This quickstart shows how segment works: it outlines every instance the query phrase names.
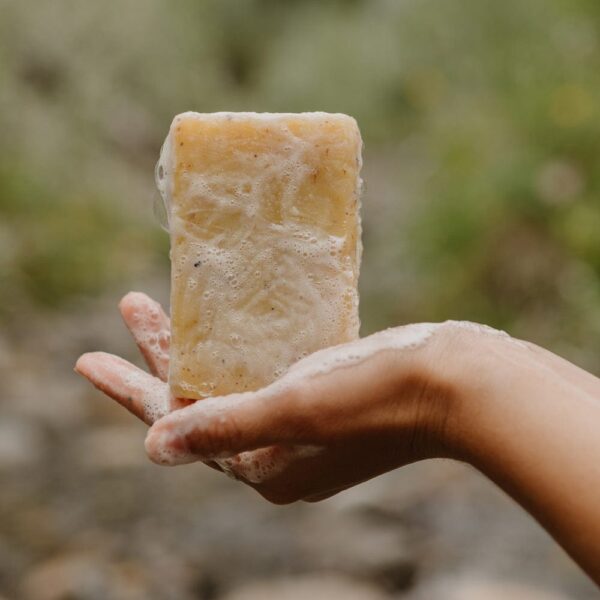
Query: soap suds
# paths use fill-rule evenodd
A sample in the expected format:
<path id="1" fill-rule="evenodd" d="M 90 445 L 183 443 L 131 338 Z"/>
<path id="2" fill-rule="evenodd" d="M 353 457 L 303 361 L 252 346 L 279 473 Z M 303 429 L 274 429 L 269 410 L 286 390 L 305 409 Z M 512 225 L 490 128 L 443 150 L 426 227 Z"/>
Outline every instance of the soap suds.
<path id="1" fill-rule="evenodd" d="M 145 372 L 130 371 L 124 378 L 124 383 L 128 389 L 133 391 L 141 400 L 144 413 L 144 420 L 149 423 L 153 423 L 170 412 L 170 391 L 167 385 L 158 379 L 149 377 Z"/>
<path id="2" fill-rule="evenodd" d="M 384 350 L 407 350 L 417 348 L 425 343 L 443 324 L 435 323 L 422 323 L 387 329 L 358 340 L 318 351 L 305 358 L 291 367 L 285 377 L 278 381 L 279 385 L 288 385 L 296 383 L 298 380 L 328 373 L 339 368 L 345 368 L 353 366 Z"/>
<path id="3" fill-rule="evenodd" d="M 468 321 L 461 321 L 449 320 L 444 323 L 446 325 L 453 326 L 476 334 L 493 336 L 504 339 L 506 341 L 524 348 L 530 348 L 526 343 L 511 336 L 505 331 L 496 329 L 487 325 Z"/>
<path id="4" fill-rule="evenodd" d="M 161 316 L 157 307 L 146 308 L 143 315 L 134 313 L 132 317 L 131 331 L 135 341 L 139 346 L 143 346 L 145 350 L 151 353 L 157 363 L 169 363 L 170 331 L 161 327 L 160 320 Z"/>
<path id="5" fill-rule="evenodd" d="M 244 452 L 237 454 L 226 450 L 206 456 L 202 456 L 189 450 L 180 440 L 186 440 L 197 428 L 196 423 L 210 421 L 224 421 L 227 413 L 239 408 L 246 402 L 252 402 L 258 393 L 268 393 L 266 389 L 261 392 L 249 392 L 200 401 L 182 410 L 173 412 L 169 416 L 169 425 L 151 433 L 146 439 L 146 449 L 156 462 L 167 465 L 181 465 L 203 460 L 213 460 L 229 475 L 235 478 L 240 478 L 253 483 L 258 483 L 275 477 L 282 472 L 291 462 L 316 456 L 321 452 L 322 448 L 310 445 L 293 445 L 288 447 L 278 446 Z"/>
<path id="6" fill-rule="evenodd" d="M 161 379 L 166 380 L 168 374 L 170 342 L 170 325 L 169 320 L 158 303 L 142 293 L 136 292 L 131 292 L 121 300 L 120 306 L 124 320 L 138 346 L 152 367 L 153 372 Z"/>
<path id="7" fill-rule="evenodd" d="M 223 470 L 227 474 L 235 479 L 241 479 L 256 485 L 275 478 L 286 470 L 289 465 L 296 461 L 315 457 L 323 452 L 325 448 L 309 445 L 294 445 L 288 448 L 279 446 L 241 453 L 231 458 L 218 459 L 215 461 Z"/>
<path id="8" fill-rule="evenodd" d="M 340 368 L 346 368 L 354 366 L 374 356 L 380 352 L 393 350 L 400 351 L 407 351 L 421 347 L 436 333 L 445 328 L 458 328 L 477 335 L 490 336 L 527 348 L 526 344 L 512 337 L 504 331 L 495 329 L 489 326 L 467 321 L 460 321 L 449 320 L 439 323 L 421 323 L 389 328 L 355 341 L 323 349 L 312 354 L 293 365 L 284 376 L 269 387 L 275 390 L 280 386 L 293 386 L 300 380 L 326 374 Z"/>

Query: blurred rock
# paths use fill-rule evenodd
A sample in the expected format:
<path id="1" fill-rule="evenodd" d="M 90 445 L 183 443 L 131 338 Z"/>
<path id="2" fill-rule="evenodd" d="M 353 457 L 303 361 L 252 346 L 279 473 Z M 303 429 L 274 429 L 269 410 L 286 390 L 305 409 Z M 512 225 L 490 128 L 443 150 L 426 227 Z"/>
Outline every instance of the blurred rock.
<path id="1" fill-rule="evenodd" d="M 251 583 L 240 588 L 225 596 L 224 600 L 305 600 L 309 599 L 344 600 L 385 600 L 388 596 L 373 586 L 334 575 L 324 574 L 298 577 L 288 579 Z"/>
<path id="2" fill-rule="evenodd" d="M 88 406 L 82 401 L 82 397 L 87 390 L 89 385 L 74 374 L 64 377 L 57 376 L 50 365 L 32 357 L 33 364 L 17 366 L 13 366 L 9 384 L 4 394 L 4 400 L 3 411 L 20 415 L 26 418 L 48 426 L 55 430 L 59 430 L 80 425 L 88 413 Z"/>
<path id="3" fill-rule="evenodd" d="M 386 514 L 390 521 L 398 521 L 404 512 L 414 507 L 443 490 L 450 484 L 459 482 L 463 479 L 468 469 L 461 463 L 454 461 L 431 460 L 408 465 L 400 469 L 381 476 L 346 491 L 328 500 L 328 504 L 335 506 L 339 510 L 354 512 L 370 513 L 377 512 L 383 519 Z"/>
<path id="4" fill-rule="evenodd" d="M 110 585 L 109 577 L 105 566 L 85 556 L 73 556 L 65 555 L 44 562 L 30 571 L 23 580 L 22 589 L 24 598 L 31 600 L 66 600 L 73 597 L 82 598 L 100 598 L 107 595 Z"/>
<path id="5" fill-rule="evenodd" d="M 327 508 L 314 512 L 305 524 L 300 535 L 300 544 L 305 551 L 310 564 L 316 568 L 342 572 L 350 576 L 372 581 L 391 591 L 405 590 L 412 585 L 416 574 L 418 561 L 413 548 L 409 543 L 404 529 L 399 525 L 392 526 L 388 523 L 370 519 L 367 515 L 348 513 Z"/>
<path id="6" fill-rule="evenodd" d="M 6 336 L 0 333 L 0 371 L 3 371 L 4 369 L 8 369 L 11 362 L 10 342 Z"/>
<path id="7" fill-rule="evenodd" d="M 86 433 L 80 438 L 77 450 L 77 455 L 82 465 L 89 468 L 113 470 L 139 467 L 147 464 L 148 460 L 144 448 L 144 438 L 146 430 L 137 423 L 132 420 L 132 425 L 114 425 L 93 429 Z"/>
<path id="8" fill-rule="evenodd" d="M 151 592 L 144 578 L 142 565 L 138 566 L 125 563 L 118 565 L 110 565 L 100 557 L 94 556 L 67 554 L 50 559 L 35 567 L 25 575 L 22 585 L 22 597 L 26 600 L 71 600 L 75 598 L 79 600 L 144 600 L 151 596 Z"/>
<path id="9" fill-rule="evenodd" d="M 30 467 L 38 462 L 43 455 L 45 446 L 42 433 L 36 424 L 21 418 L 3 416 L 0 420 L 0 469 L 4 469 Z"/>
<path id="10" fill-rule="evenodd" d="M 408 598 L 412 600 L 537 600 L 569 600 L 567 596 L 553 591 L 545 590 L 526 584 L 516 582 L 485 580 L 478 577 L 465 576 L 458 578 L 443 578 L 419 588 L 415 593 Z"/>

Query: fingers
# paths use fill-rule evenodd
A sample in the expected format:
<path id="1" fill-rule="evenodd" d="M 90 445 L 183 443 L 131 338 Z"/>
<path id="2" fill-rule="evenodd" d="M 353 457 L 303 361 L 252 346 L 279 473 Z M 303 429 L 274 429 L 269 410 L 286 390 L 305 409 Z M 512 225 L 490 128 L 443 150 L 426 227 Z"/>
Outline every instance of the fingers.
<path id="1" fill-rule="evenodd" d="M 87 378 L 94 386 L 115 400 L 136 416 L 149 425 L 169 412 L 169 389 L 167 384 L 163 382 L 121 358 L 113 355 L 101 352 L 83 354 L 78 360 L 75 366 L 75 371 Z"/>
<path id="2" fill-rule="evenodd" d="M 167 381 L 169 362 L 170 330 L 170 321 L 160 305 L 145 294 L 140 292 L 130 292 L 120 301 L 119 308 L 124 321 L 140 350 L 151 372 L 163 381 Z"/>
<path id="3" fill-rule="evenodd" d="M 293 417 L 293 406 L 289 396 L 290 391 L 273 395 L 267 387 L 265 390 L 203 400 L 168 415 L 160 420 L 150 429 L 146 438 L 146 449 L 150 459 L 159 464 L 172 465 L 184 464 L 200 460 L 230 457 L 239 453 L 281 443 L 294 443 L 297 430 Z"/>

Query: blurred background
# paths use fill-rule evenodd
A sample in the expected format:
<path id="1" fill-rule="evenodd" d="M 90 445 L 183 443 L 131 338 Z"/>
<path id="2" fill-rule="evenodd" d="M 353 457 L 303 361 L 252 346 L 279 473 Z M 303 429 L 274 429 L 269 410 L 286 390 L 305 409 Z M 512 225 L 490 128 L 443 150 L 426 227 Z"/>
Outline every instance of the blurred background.
<path id="1" fill-rule="evenodd" d="M 472 469 L 449 462 L 422 463 L 388 475 L 318 505 L 272 507 L 241 486 L 202 467 L 165 470 L 148 463 L 143 452 L 144 427 L 73 374 L 73 363 L 81 352 L 103 348 L 141 364 L 115 310 L 118 299 L 129 289 L 144 290 L 168 303 L 168 238 L 153 214 L 153 167 L 173 115 L 186 110 L 343 111 L 357 118 L 365 140 L 364 255 L 361 279 L 362 335 L 390 325 L 423 320 L 464 319 L 484 322 L 547 347 L 600 374 L 600 4 L 595 0 L 177 0 L 106 0 L 99 2 L 0 0 L 0 597 L 40 600 L 173 598 L 246 600 L 303 598 L 468 600 L 593 598 L 595 588 L 535 522 Z"/>

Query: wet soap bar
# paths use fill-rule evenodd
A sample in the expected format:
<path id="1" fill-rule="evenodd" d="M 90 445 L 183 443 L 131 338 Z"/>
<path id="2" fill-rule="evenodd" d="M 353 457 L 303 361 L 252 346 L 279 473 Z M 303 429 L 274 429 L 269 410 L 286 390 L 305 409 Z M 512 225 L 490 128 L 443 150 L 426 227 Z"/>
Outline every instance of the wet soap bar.
<path id="1" fill-rule="evenodd" d="M 361 155 L 361 138 L 355 119 L 341 114 L 184 113 L 174 118 L 157 167 L 157 182 L 167 206 L 171 244 L 171 314 L 172 334 L 169 381 L 174 397 L 200 398 L 257 389 L 275 380 L 299 359 L 319 349 L 355 339 L 359 328 L 357 284 L 361 252 L 359 204 Z"/>

